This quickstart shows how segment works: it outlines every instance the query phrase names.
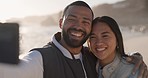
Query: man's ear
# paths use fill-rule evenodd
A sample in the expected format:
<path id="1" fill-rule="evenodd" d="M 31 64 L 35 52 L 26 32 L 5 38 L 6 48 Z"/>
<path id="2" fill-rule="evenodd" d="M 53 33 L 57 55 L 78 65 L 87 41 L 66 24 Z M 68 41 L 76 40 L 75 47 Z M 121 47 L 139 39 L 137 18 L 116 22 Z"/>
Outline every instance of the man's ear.
<path id="1" fill-rule="evenodd" d="M 59 21 L 59 26 L 62 30 L 62 25 L 63 19 L 62 17 Z"/>

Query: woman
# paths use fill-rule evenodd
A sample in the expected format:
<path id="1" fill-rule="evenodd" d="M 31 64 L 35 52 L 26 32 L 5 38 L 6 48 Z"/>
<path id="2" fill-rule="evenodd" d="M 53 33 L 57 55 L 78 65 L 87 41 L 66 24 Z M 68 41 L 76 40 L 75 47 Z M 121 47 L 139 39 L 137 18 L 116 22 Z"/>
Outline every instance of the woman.
<path id="1" fill-rule="evenodd" d="M 90 49 L 94 55 L 98 58 L 98 63 L 97 61 L 96 69 L 98 72 L 98 74 L 99 78 L 137 78 L 137 76 L 139 69 L 136 74 L 137 75 L 132 75 L 131 73 L 134 66 L 134 64 L 129 63 L 123 58 L 127 56 L 124 51 L 123 40 L 122 35 L 121 33 L 118 25 L 114 19 L 110 17 L 106 16 L 101 16 L 103 17 L 99 17 L 95 18 L 92 24 L 93 28 L 92 27 L 92 32 L 89 39 L 89 45 Z"/>

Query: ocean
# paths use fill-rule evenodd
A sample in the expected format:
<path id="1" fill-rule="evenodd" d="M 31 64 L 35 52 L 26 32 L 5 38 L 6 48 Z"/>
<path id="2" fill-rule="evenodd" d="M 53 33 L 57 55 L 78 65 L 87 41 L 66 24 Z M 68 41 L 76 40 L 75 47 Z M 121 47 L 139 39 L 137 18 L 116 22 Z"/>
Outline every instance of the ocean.
<path id="1" fill-rule="evenodd" d="M 23 54 L 34 48 L 40 48 L 47 44 L 50 41 L 53 34 L 58 31 L 62 31 L 61 30 L 58 26 L 20 26 L 20 54 Z M 124 47 L 126 52 L 128 53 L 135 52 L 139 52 L 143 55 L 144 59 L 148 66 L 148 61 L 145 59 L 148 59 L 147 55 L 148 53 L 148 48 L 145 47 L 148 46 L 148 33 L 146 32 L 144 32 L 136 30 L 130 29 L 126 27 L 120 27 L 123 37 L 124 43 Z M 87 43 L 83 44 L 86 45 L 86 44 Z"/>
<path id="2" fill-rule="evenodd" d="M 51 37 L 55 32 L 60 31 L 60 28 L 57 26 L 20 26 L 20 54 L 23 53 L 27 52 L 32 49 L 35 48 L 43 47 L 43 46 L 49 42 Z"/>

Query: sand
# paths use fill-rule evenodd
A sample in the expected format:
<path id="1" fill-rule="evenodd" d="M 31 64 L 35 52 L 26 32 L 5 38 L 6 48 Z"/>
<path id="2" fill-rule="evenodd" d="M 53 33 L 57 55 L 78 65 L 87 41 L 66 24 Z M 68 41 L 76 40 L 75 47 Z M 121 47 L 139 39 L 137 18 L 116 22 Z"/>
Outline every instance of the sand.
<path id="1" fill-rule="evenodd" d="M 131 52 L 140 52 L 138 53 L 142 54 L 144 61 L 148 66 L 148 55 L 147 57 L 148 53 L 148 35 L 142 35 L 140 36 L 132 37 L 128 39 L 127 39 L 124 41 L 125 47 L 126 52 L 130 53 Z"/>

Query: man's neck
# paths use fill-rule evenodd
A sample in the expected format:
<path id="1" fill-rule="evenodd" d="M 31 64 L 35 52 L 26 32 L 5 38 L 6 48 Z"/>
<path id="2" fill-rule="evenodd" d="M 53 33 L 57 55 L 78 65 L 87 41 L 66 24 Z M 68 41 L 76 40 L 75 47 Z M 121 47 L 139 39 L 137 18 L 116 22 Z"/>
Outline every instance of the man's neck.
<path id="1" fill-rule="evenodd" d="M 82 46 L 75 48 L 68 46 L 62 38 L 59 42 L 59 43 L 71 53 L 74 55 L 79 54 L 81 52 Z"/>

